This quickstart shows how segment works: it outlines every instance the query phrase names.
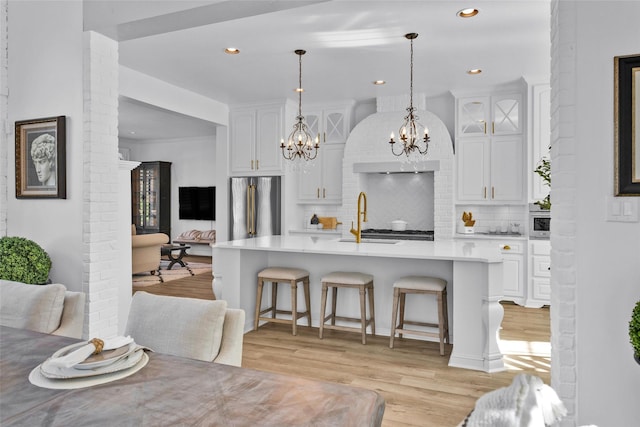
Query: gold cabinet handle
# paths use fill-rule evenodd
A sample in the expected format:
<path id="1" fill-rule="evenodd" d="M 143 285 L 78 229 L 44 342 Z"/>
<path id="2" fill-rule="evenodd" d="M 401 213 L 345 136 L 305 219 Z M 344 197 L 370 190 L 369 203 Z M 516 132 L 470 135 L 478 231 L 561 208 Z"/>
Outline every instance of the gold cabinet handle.
<path id="1" fill-rule="evenodd" d="M 323 132 L 323 142 L 327 143 L 326 142 L 326 132 Z"/>
<path id="2" fill-rule="evenodd" d="M 255 169 L 254 168 L 254 160 L 249 161 L 251 162 L 251 170 Z"/>
<path id="3" fill-rule="evenodd" d="M 496 122 L 492 121 L 492 134 L 495 134 L 495 123 Z"/>
<path id="4" fill-rule="evenodd" d="M 484 134 L 487 134 L 487 123 L 485 120 L 484 125 Z"/>
<path id="5" fill-rule="evenodd" d="M 494 199 L 495 197 L 495 190 L 493 186 L 492 185 L 491 194 L 491 199 Z"/>
<path id="6" fill-rule="evenodd" d="M 487 188 L 485 185 L 484 189 L 483 198 L 486 199 L 487 197 Z"/>
<path id="7" fill-rule="evenodd" d="M 503 250 L 509 250 L 512 248 L 508 245 L 504 245 L 503 248 Z"/>
<path id="8" fill-rule="evenodd" d="M 256 160 L 256 170 L 259 170 L 259 160 Z"/>
<path id="9" fill-rule="evenodd" d="M 323 198 L 326 198 L 326 190 L 327 189 L 323 188 Z"/>
<path id="10" fill-rule="evenodd" d="M 319 200 L 320 196 L 320 190 L 318 186 L 317 191 L 317 197 Z"/>

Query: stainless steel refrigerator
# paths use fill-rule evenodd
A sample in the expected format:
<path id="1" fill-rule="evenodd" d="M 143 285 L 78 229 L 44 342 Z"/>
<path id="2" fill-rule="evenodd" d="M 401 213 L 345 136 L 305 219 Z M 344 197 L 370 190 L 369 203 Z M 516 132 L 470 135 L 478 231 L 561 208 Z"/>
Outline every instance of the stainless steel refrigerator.
<path id="1" fill-rule="evenodd" d="M 281 177 L 277 176 L 272 177 L 261 176 L 257 177 L 238 177 L 230 178 L 230 193 L 230 239 L 235 240 L 261 236 L 280 235 L 281 211 Z"/>

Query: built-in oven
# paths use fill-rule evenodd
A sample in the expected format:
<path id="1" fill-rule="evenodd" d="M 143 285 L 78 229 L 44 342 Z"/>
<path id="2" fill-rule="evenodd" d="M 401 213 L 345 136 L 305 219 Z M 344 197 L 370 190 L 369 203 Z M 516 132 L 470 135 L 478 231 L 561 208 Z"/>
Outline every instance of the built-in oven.
<path id="1" fill-rule="evenodd" d="M 529 237 L 538 238 L 550 238 L 550 221 L 551 219 L 550 210 L 542 209 L 537 204 L 529 204 Z"/>

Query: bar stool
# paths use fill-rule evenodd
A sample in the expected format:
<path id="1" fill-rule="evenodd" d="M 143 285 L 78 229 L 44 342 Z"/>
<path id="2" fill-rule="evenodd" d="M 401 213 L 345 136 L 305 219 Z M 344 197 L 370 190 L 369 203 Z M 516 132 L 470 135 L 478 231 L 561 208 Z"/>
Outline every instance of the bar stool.
<path id="1" fill-rule="evenodd" d="M 319 338 L 323 339 L 323 329 L 330 329 L 346 331 L 360 330 L 362 337 L 362 344 L 366 344 L 366 327 L 371 324 L 371 334 L 375 335 L 374 291 L 373 284 L 373 276 L 368 274 L 356 272 L 333 272 L 322 277 L 321 320 L 319 330 Z M 359 289 L 360 297 L 360 308 L 361 316 L 359 319 L 350 317 L 336 316 L 336 310 L 337 294 L 338 288 L 355 288 Z M 328 288 L 332 288 L 332 309 L 330 314 L 325 317 L 327 294 Z M 360 328 L 342 326 L 335 325 L 336 320 L 360 322 L 361 326 Z M 366 319 L 366 302 L 365 295 L 368 291 L 369 309 L 369 319 Z M 328 319 L 332 320 L 330 325 L 324 325 Z"/>
<path id="2" fill-rule="evenodd" d="M 297 320 L 302 317 L 307 317 L 308 325 L 311 326 L 310 300 L 309 283 L 309 272 L 303 269 L 280 267 L 270 267 L 264 269 L 258 273 L 258 277 L 254 329 L 257 332 L 260 320 L 268 322 L 292 324 L 292 334 L 297 336 Z M 286 283 L 290 284 L 291 290 L 291 311 L 277 309 L 277 297 L 278 283 Z M 271 306 L 265 309 L 261 310 L 263 288 L 264 282 L 271 282 Z M 297 283 L 303 282 L 303 289 L 306 307 L 306 311 L 299 312 L 297 308 Z M 284 314 L 291 315 L 291 319 L 276 318 L 276 314 Z M 265 317 L 261 315 L 271 312 L 271 317 Z"/>
<path id="3" fill-rule="evenodd" d="M 439 278 L 424 276 L 406 276 L 397 280 L 393 285 L 394 292 L 392 312 L 392 327 L 390 339 L 390 348 L 394 348 L 394 342 L 395 334 L 399 333 L 400 339 L 406 333 L 436 338 L 440 339 L 440 354 L 444 356 L 444 340 L 449 344 L 449 340 L 446 281 Z M 438 324 L 404 320 L 405 312 L 405 298 L 407 294 L 427 294 L 437 296 L 438 316 Z M 431 327 L 436 327 L 439 329 L 438 333 L 418 330 L 405 329 L 404 324 Z M 399 321 L 397 324 L 398 318 L 398 307 L 399 309 Z"/>

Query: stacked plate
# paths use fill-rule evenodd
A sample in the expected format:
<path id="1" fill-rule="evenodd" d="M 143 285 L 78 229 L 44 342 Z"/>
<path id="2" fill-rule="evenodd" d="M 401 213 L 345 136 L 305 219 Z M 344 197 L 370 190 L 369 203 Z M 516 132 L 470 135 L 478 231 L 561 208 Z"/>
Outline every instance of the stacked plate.
<path id="1" fill-rule="evenodd" d="M 130 368 L 134 366 L 140 362 L 144 354 L 144 348 L 132 341 L 127 344 L 111 350 L 105 350 L 97 354 L 93 354 L 81 361 L 71 366 L 66 366 L 60 362 L 63 357 L 68 356 L 73 352 L 78 351 L 87 346 L 86 342 L 78 343 L 65 347 L 57 351 L 48 359 L 40 365 L 40 372 L 44 377 L 52 379 L 63 379 L 87 377 L 106 374 L 116 372 Z"/>

